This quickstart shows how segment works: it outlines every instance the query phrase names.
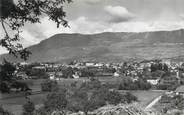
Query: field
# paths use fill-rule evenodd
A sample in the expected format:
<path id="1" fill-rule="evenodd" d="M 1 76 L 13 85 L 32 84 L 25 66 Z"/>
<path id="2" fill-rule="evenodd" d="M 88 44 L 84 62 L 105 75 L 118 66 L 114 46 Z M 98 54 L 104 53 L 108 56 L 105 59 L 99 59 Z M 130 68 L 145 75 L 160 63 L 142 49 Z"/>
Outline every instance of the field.
<path id="1" fill-rule="evenodd" d="M 20 115 L 22 111 L 22 106 L 26 101 L 26 97 L 25 99 L 24 93 L 18 92 L 20 93 L 13 92 L 10 94 L 1 94 L 0 92 L 0 104 L 3 105 L 4 108 L 12 112 L 16 115 Z M 47 94 L 45 93 L 41 93 L 39 94 L 31 95 L 30 98 L 34 103 L 38 106 L 42 104 Z M 24 82 L 27 82 L 29 86 L 33 89 L 33 92 L 36 92 L 41 90 L 40 85 L 40 83 L 43 81 L 41 80 L 28 80 Z"/>
<path id="2" fill-rule="evenodd" d="M 2 104 L 4 108 L 5 108 L 12 112 L 16 115 L 20 115 L 20 114 L 22 110 L 22 106 L 26 101 L 26 100 L 23 93 L 12 93 L 10 94 L 0 94 L 0 104 Z M 159 96 L 164 92 L 162 91 L 129 91 L 133 94 L 138 97 L 139 103 L 144 107 L 148 104 L 154 99 Z M 31 100 L 38 106 L 41 105 L 46 97 L 47 93 L 45 93 L 41 92 L 41 93 L 34 94 L 30 96 Z M 82 84 L 80 83 L 90 80 L 86 78 L 82 78 L 78 79 L 63 79 L 59 81 L 58 82 L 61 88 L 64 85 L 69 85 L 74 82 L 77 82 L 78 84 Z M 28 80 L 26 81 L 33 90 L 33 92 L 37 92 L 41 90 L 40 83 L 44 80 Z M 104 83 L 114 84 L 120 81 L 121 79 L 122 78 L 104 77 L 100 77 L 99 80 Z"/>
<path id="3" fill-rule="evenodd" d="M 148 91 L 131 91 L 131 93 L 137 97 L 138 97 L 138 99 L 140 103 L 141 106 L 145 107 L 152 101 L 156 98 L 163 94 L 165 91 L 158 91 L 154 90 L 150 90 Z"/>

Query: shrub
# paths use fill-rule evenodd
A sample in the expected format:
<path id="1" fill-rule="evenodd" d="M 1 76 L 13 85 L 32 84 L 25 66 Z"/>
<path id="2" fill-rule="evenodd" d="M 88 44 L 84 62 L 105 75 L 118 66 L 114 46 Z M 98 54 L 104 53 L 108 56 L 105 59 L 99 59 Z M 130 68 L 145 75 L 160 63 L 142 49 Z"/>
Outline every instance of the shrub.
<path id="1" fill-rule="evenodd" d="M 46 101 L 44 102 L 44 106 L 45 110 L 49 112 L 50 111 L 51 112 L 55 110 L 61 110 L 65 109 L 68 103 L 68 101 L 66 97 L 66 91 L 63 90 L 58 92 L 53 92 L 49 94 L 48 95 Z"/>
<path id="2" fill-rule="evenodd" d="M 124 94 L 125 100 L 126 103 L 131 103 L 137 101 L 138 101 L 137 97 L 130 93 L 131 92 L 126 92 L 125 96 Z"/>
<path id="3" fill-rule="evenodd" d="M 59 87 L 56 81 L 49 80 L 45 80 L 47 81 L 43 81 L 41 84 L 41 87 L 42 91 L 49 91 L 49 92 L 53 91 L 57 91 L 59 88 Z"/>
<path id="4" fill-rule="evenodd" d="M 141 79 L 137 79 L 139 80 L 133 82 L 130 78 L 124 78 L 124 80 L 122 80 L 118 87 L 119 90 L 148 90 L 152 87 L 150 83 L 149 83 L 145 80 Z"/>
<path id="5" fill-rule="evenodd" d="M 1 106 L 0 107 L 0 115 L 14 115 L 12 113 L 6 110 Z"/>
<path id="6" fill-rule="evenodd" d="M 157 84 L 157 89 L 162 90 L 175 90 L 178 86 L 178 84 L 159 84 L 158 86 Z"/>
<path id="7" fill-rule="evenodd" d="M 107 94 L 106 101 L 110 104 L 116 105 L 120 103 L 124 103 L 125 98 L 123 97 L 124 96 L 119 93 L 120 92 L 115 91 L 111 91 Z"/>
<path id="8" fill-rule="evenodd" d="M 10 86 L 9 88 L 8 82 L 3 81 L 1 82 L 0 83 L 0 91 L 3 93 L 9 93 L 10 91 Z"/>
<path id="9" fill-rule="evenodd" d="M 29 100 L 28 99 L 27 104 L 26 102 L 23 106 L 23 115 L 34 115 L 35 106 L 33 102 Z"/>
<path id="10" fill-rule="evenodd" d="M 83 111 L 85 115 L 87 115 L 89 111 L 92 111 L 99 108 L 100 107 L 104 106 L 105 104 L 105 100 L 101 99 L 104 97 L 100 97 L 100 95 L 95 94 L 98 92 L 93 92 L 90 96 L 85 90 L 81 89 L 80 90 L 76 90 L 71 96 L 69 100 L 68 108 L 69 110 L 74 112 Z"/>
<path id="11" fill-rule="evenodd" d="M 125 103 L 131 103 L 138 100 L 136 96 L 135 96 L 129 92 L 127 92 L 123 94 L 122 94 L 117 91 L 108 91 L 108 94 L 106 95 L 104 95 L 104 97 L 109 104 L 118 105 L 116 104 Z"/>
<path id="12" fill-rule="evenodd" d="M 94 90 L 98 89 L 102 87 L 101 82 L 97 79 L 91 78 L 90 81 L 82 83 L 80 87 L 81 89 Z"/>

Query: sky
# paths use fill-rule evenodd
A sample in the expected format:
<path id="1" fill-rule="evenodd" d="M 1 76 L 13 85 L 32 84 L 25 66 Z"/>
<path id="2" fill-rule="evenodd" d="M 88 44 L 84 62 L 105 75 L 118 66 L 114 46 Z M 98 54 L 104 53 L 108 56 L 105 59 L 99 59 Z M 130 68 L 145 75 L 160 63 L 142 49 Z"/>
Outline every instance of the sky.
<path id="1" fill-rule="evenodd" d="M 67 14 L 67 19 L 71 28 L 63 28 L 65 27 L 56 28 L 56 24 L 48 19 L 48 17 L 41 17 L 41 24 L 26 24 L 24 28 L 22 28 L 22 32 L 21 34 L 22 38 L 21 43 L 26 47 L 35 44 L 39 43 L 40 41 L 50 37 L 58 33 L 74 33 L 91 34 L 105 32 L 135 32 L 158 31 L 162 31 L 160 30 L 168 31 L 180 29 L 184 28 L 184 0 L 73 0 L 73 3 L 67 4 L 64 5 L 64 9 Z M 0 48 L 0 54 L 6 52 L 1 46 Z M 0 33 L 2 33 L 2 29 L 0 29 Z"/>

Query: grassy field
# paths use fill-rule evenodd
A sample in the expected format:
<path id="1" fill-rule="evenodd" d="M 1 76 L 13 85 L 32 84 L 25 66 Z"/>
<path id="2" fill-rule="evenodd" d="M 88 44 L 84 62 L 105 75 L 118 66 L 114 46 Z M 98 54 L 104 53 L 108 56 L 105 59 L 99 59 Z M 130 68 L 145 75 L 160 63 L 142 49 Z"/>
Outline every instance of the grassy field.
<path id="1" fill-rule="evenodd" d="M 16 115 L 21 115 L 22 110 L 22 106 L 26 101 L 26 97 L 25 99 L 24 93 L 20 92 L 18 93 L 14 92 L 9 93 L 11 94 L 1 94 L 0 92 L 0 104 L 3 105 L 4 108 L 10 111 Z M 23 82 L 26 82 L 33 91 L 33 92 L 38 91 L 42 90 L 41 89 L 40 84 L 43 80 L 27 80 Z M 34 95 L 31 95 L 30 98 L 36 105 L 38 105 L 42 104 L 44 100 L 46 97 L 47 93 L 43 93 L 42 91 L 42 93 Z"/>
<path id="2" fill-rule="evenodd" d="M 146 106 L 153 100 L 164 93 L 166 91 L 158 91 L 150 90 L 148 91 L 130 91 L 131 93 L 137 97 L 140 103 L 140 106 L 141 104 L 144 108 Z"/>
<path id="3" fill-rule="evenodd" d="M 0 104 L 1 104 L 7 109 L 10 111 L 11 111 L 16 115 L 20 115 L 20 114 L 22 110 L 22 106 L 26 101 L 26 100 L 23 93 L 14 93 L 16 92 L 9 94 L 0 94 Z M 141 105 L 144 106 L 145 106 L 149 103 L 155 98 L 162 94 L 164 92 L 162 91 L 129 91 L 133 94 L 138 97 L 138 101 L 139 100 Z M 61 88 L 63 85 L 67 85 L 67 86 L 74 82 L 76 82 L 79 84 L 83 83 L 84 82 L 90 80 L 86 78 L 82 78 L 78 79 L 63 79 L 59 81 L 58 82 Z M 42 91 L 42 93 L 30 96 L 31 100 L 37 105 L 41 105 L 46 97 L 47 93 L 43 93 Z M 24 82 L 26 82 L 28 83 L 31 88 L 32 88 L 33 92 L 37 91 L 41 91 L 40 83 L 44 81 L 42 80 L 28 80 Z M 122 80 L 120 79 L 122 78 L 106 77 L 100 77 L 99 80 L 104 83 L 115 84 Z"/>

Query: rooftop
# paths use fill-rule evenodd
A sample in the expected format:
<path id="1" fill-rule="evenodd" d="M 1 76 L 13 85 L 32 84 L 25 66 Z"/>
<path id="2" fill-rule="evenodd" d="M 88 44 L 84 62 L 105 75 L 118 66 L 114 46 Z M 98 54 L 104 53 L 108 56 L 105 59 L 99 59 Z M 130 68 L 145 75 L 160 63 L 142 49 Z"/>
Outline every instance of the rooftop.
<path id="1" fill-rule="evenodd" d="M 184 92 L 184 85 L 183 85 L 179 87 L 174 91 L 179 92 Z"/>

